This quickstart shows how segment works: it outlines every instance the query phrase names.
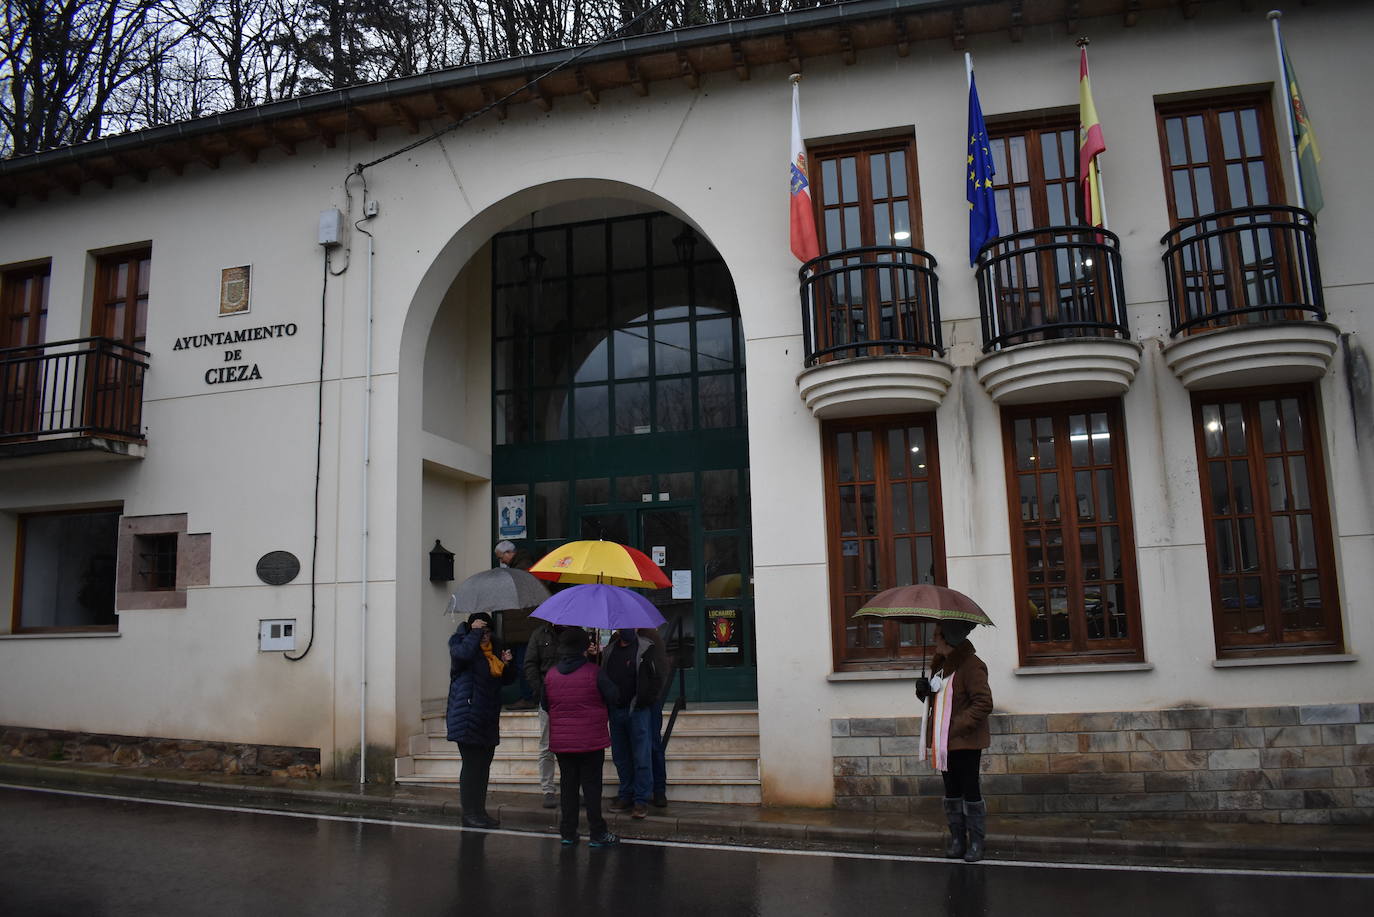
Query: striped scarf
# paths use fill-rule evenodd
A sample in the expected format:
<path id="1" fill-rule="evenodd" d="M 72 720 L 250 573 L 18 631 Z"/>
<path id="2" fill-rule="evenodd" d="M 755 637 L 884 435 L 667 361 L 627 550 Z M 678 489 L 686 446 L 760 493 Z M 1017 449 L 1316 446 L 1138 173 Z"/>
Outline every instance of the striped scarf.
<path id="1" fill-rule="evenodd" d="M 940 690 L 934 696 L 932 739 L 933 764 L 937 770 L 943 771 L 948 770 L 949 734 L 953 703 L 953 688 L 955 676 L 953 672 L 944 677 Z"/>

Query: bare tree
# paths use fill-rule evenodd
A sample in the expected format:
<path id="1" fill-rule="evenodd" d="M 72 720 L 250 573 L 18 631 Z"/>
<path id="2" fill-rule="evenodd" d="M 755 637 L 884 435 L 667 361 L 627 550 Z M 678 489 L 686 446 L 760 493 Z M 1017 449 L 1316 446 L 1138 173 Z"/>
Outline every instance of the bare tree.
<path id="1" fill-rule="evenodd" d="M 529 0 L 6 0 L 0 31 L 0 156 L 18 155 L 98 138 L 103 134 L 200 117 L 210 113 L 268 103 L 301 94 L 486 61 L 584 45 L 614 34 L 641 34 L 813 5 L 819 0 L 531 0 Z"/>
<path id="2" fill-rule="evenodd" d="M 177 47 L 178 39 L 156 0 L 8 0 L 0 33 L 0 154 L 18 155 L 99 138 L 106 130 L 111 102 L 122 89 L 146 75 Z"/>
<path id="3" fill-rule="evenodd" d="M 223 108 L 237 109 L 293 96 L 301 77 L 301 62 L 294 52 L 294 36 L 302 19 L 302 5 L 294 0 L 168 0 L 171 17 L 184 29 L 206 67 L 203 78 L 211 82 Z"/>

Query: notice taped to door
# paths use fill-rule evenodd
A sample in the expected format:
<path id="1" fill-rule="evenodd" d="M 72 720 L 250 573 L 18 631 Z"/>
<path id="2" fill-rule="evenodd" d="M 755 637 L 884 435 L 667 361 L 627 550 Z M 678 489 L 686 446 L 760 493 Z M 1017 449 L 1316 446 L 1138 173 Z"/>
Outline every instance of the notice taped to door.
<path id="1" fill-rule="evenodd" d="M 708 639 L 707 654 L 737 654 L 741 652 L 741 635 L 737 609 L 729 608 L 712 608 L 707 610 Z"/>

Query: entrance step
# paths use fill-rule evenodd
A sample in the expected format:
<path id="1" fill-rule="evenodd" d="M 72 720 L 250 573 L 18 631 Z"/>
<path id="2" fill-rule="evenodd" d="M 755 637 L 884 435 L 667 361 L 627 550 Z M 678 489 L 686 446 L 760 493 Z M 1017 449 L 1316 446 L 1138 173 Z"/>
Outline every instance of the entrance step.
<path id="1" fill-rule="evenodd" d="M 666 753 L 669 800 L 724 803 L 758 804 L 761 800 L 758 758 L 758 719 L 756 707 L 711 704 L 680 711 Z M 462 759 L 456 745 L 445 738 L 444 699 L 426 700 L 422 708 L 424 732 L 409 739 L 409 754 L 396 760 L 396 782 L 417 785 L 457 786 Z M 502 711 L 500 727 L 501 741 L 491 765 L 490 790 L 539 793 L 538 764 L 539 721 L 537 711 Z M 613 793 L 617 778 L 608 750 L 604 781 Z"/>

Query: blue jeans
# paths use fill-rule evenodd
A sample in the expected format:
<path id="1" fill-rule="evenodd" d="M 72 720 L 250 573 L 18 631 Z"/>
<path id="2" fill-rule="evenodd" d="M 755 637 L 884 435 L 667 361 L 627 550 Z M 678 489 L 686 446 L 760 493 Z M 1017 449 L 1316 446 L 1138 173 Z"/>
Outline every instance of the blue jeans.
<path id="1" fill-rule="evenodd" d="M 651 711 L 647 709 L 614 708 L 609 711 L 609 722 L 612 745 L 612 755 L 619 779 L 619 798 L 646 806 L 650 799 L 652 784 L 652 740 Z"/>

